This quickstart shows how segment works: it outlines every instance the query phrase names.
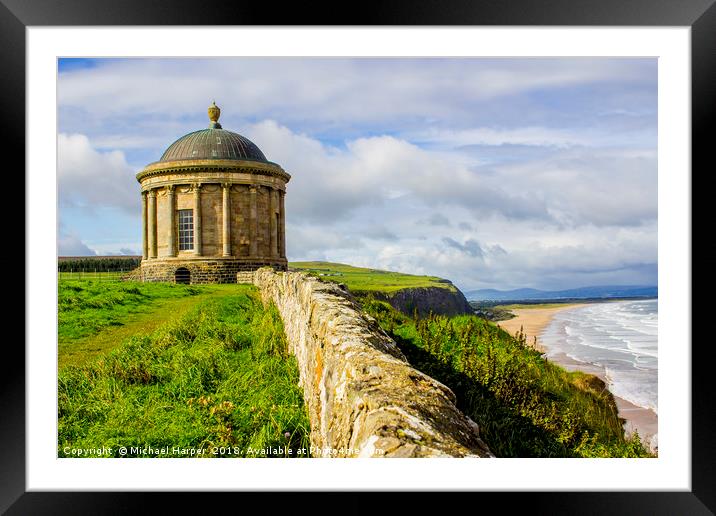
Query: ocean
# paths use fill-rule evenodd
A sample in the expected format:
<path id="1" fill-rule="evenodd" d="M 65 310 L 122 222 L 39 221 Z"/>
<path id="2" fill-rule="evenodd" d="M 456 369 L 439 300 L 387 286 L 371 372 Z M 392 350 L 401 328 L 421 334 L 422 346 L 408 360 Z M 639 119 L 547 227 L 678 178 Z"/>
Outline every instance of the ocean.
<path id="1" fill-rule="evenodd" d="M 658 412 L 658 299 L 595 303 L 558 311 L 542 333 L 540 341 L 546 351 L 546 357 L 553 360 L 563 354 L 576 361 L 592 365 L 602 370 L 612 393 L 638 406 Z"/>

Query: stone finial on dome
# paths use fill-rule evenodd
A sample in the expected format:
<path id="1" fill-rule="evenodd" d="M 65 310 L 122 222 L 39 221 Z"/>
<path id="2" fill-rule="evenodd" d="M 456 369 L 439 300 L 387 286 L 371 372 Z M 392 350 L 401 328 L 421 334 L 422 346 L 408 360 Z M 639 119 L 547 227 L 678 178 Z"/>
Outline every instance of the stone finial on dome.
<path id="1" fill-rule="evenodd" d="M 212 105 L 208 109 L 208 115 L 211 122 L 209 126 L 211 128 L 221 129 L 221 125 L 217 122 L 220 116 L 221 109 L 215 104 L 215 101 L 212 101 Z"/>

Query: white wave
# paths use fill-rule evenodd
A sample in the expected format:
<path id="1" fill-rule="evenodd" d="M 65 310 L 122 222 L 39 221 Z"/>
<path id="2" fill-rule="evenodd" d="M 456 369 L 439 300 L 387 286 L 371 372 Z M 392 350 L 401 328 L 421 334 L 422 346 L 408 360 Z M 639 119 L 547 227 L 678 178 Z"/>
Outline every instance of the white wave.
<path id="1" fill-rule="evenodd" d="M 647 377 L 649 371 L 635 371 L 631 373 L 624 370 L 618 370 L 605 368 L 608 384 L 608 388 L 614 395 L 622 398 L 638 406 L 652 410 L 658 414 L 658 392 L 656 382 Z"/>
<path id="2" fill-rule="evenodd" d="M 550 359 L 563 354 L 578 362 L 592 365 L 604 370 L 610 384 L 610 389 L 615 395 L 625 399 L 636 405 L 658 411 L 657 373 L 658 369 L 658 304 L 656 300 L 597 303 L 568 309 L 556 313 L 553 319 L 540 337 Z"/>

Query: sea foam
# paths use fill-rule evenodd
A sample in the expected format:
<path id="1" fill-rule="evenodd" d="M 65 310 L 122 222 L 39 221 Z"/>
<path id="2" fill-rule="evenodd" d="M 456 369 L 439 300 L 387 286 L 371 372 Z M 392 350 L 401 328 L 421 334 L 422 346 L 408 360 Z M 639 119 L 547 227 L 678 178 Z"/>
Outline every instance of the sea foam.
<path id="1" fill-rule="evenodd" d="M 595 366 L 602 370 L 612 393 L 638 406 L 658 412 L 658 337 L 658 299 L 621 301 L 590 304 L 558 311 L 540 337 L 549 360 L 563 354 L 576 361 Z"/>

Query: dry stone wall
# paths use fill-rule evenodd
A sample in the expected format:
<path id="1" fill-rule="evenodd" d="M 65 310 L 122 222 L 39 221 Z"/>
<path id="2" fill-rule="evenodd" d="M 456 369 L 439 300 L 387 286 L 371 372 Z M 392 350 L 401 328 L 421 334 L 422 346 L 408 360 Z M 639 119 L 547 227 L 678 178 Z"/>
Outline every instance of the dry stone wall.
<path id="1" fill-rule="evenodd" d="M 411 367 L 393 340 L 388 337 L 371 318 L 361 312 L 349 293 L 336 284 L 326 283 L 300 272 L 276 272 L 263 267 L 253 274 L 253 282 L 259 287 L 265 302 L 273 302 L 281 314 L 287 336 L 289 350 L 297 359 L 300 371 L 300 379 L 310 418 L 312 455 L 327 457 L 493 457 L 480 437 L 477 425 L 457 409 L 453 392 L 444 385 Z"/>

